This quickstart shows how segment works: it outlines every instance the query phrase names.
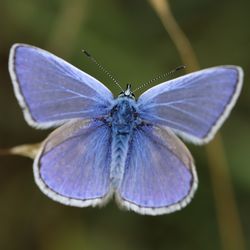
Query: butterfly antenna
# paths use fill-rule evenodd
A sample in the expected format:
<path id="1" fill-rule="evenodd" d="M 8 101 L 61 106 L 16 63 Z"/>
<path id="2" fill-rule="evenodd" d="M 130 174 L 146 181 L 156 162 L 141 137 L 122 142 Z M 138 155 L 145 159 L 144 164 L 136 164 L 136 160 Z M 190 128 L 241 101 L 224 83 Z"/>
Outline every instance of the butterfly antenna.
<path id="1" fill-rule="evenodd" d="M 112 76 L 110 72 L 105 69 L 98 61 L 97 63 L 97 60 L 85 50 L 82 50 L 82 51 L 90 60 L 96 64 L 98 68 L 106 74 L 122 91 L 124 91 L 123 89 L 117 80 Z"/>
<path id="2" fill-rule="evenodd" d="M 186 68 L 186 65 L 182 65 L 180 66 L 179 66 L 169 72 L 165 73 L 166 74 L 159 75 L 147 82 L 143 84 L 134 90 L 133 93 L 134 93 L 139 90 L 143 88 L 147 85 L 148 85 L 157 80 L 159 80 L 175 73 L 178 71 Z"/>

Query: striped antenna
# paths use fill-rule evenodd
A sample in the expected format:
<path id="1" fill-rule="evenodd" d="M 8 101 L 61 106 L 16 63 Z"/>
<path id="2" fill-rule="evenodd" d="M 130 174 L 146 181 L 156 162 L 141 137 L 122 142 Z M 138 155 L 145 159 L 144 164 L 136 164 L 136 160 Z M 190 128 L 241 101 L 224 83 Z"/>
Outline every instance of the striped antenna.
<path id="1" fill-rule="evenodd" d="M 112 76 L 110 72 L 105 69 L 98 61 L 97 63 L 97 60 L 85 50 L 83 49 L 82 51 L 90 60 L 96 64 L 98 68 L 106 74 L 122 91 L 124 91 L 123 89 L 117 80 Z"/>
<path id="2" fill-rule="evenodd" d="M 175 73 L 178 71 L 186 68 L 186 65 L 183 65 L 179 66 L 176 68 L 172 70 L 171 71 L 161 75 L 157 76 L 149 81 L 143 84 L 134 90 L 133 93 L 134 93 L 139 90 L 146 86 L 147 85 L 148 85 L 157 80 L 159 80 Z"/>

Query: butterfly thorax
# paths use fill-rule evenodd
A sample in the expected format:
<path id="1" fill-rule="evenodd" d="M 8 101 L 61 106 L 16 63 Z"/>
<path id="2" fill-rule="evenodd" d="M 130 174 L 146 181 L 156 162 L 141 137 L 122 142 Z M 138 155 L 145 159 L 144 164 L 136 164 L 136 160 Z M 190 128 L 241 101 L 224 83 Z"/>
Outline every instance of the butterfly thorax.
<path id="1" fill-rule="evenodd" d="M 119 187 L 120 184 L 123 177 L 130 141 L 131 140 L 134 128 L 138 125 L 139 117 L 138 119 L 136 108 L 136 104 L 135 100 L 125 97 L 119 97 L 116 101 L 116 103 L 113 108 L 111 112 L 112 140 L 112 150 L 111 171 L 110 176 L 113 187 L 115 188 Z"/>
<path id="2" fill-rule="evenodd" d="M 130 133 L 136 123 L 135 123 L 137 119 L 136 102 L 133 100 L 125 97 L 121 97 L 117 99 L 117 103 L 116 104 L 111 111 L 112 125 L 112 129 L 114 133 L 119 134 L 126 134 Z"/>

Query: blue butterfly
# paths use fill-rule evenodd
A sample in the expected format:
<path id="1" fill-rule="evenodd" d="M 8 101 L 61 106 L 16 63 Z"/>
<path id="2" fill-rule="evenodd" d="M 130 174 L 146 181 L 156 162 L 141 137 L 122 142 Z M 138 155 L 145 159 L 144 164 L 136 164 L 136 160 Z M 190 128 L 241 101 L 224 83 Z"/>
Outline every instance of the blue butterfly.
<path id="1" fill-rule="evenodd" d="M 156 215 L 164 214 L 179 210 L 187 205 L 191 200 L 196 190 L 198 182 L 193 159 L 189 151 L 182 142 L 175 134 L 192 143 L 201 144 L 209 142 L 230 113 L 240 93 L 243 80 L 243 70 L 237 66 L 221 66 L 210 68 L 189 74 L 160 84 L 147 90 L 136 101 L 130 85 L 115 99 L 112 94 L 101 82 L 91 76 L 52 54 L 41 49 L 26 44 L 16 44 L 11 48 L 9 64 L 10 73 L 16 96 L 23 110 L 26 121 L 32 126 L 42 129 L 61 126 L 51 133 L 43 143 L 33 165 L 35 181 L 43 193 L 52 199 L 66 205 L 81 207 L 103 205 L 113 196 L 121 207 L 141 214 Z"/>

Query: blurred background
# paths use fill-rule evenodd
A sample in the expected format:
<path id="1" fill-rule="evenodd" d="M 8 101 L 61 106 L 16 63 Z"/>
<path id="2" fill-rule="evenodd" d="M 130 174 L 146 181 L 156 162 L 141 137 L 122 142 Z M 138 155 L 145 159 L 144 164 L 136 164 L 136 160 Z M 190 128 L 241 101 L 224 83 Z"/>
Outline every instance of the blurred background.
<path id="1" fill-rule="evenodd" d="M 136 86 L 158 75 L 169 71 L 182 63 L 176 48 L 151 5 L 147 1 L 117 0 L 100 1 L 96 0 L 19 0 L 0 0 L 0 148 L 6 148 L 26 143 L 34 143 L 42 141 L 51 131 L 39 131 L 28 126 L 24 120 L 21 110 L 14 95 L 8 71 L 8 58 L 11 45 L 18 42 L 27 43 L 46 49 L 61 57 L 100 80 L 117 95 L 120 91 L 101 71 L 84 56 L 81 51 L 84 47 L 119 80 L 124 87 L 127 82 Z M 191 204 L 181 211 L 167 215 L 155 217 L 143 216 L 134 213 L 119 210 L 113 201 L 103 208 L 86 208 L 82 209 L 64 206 L 51 200 L 42 194 L 34 183 L 31 159 L 15 156 L 0 156 L 0 249 L 7 250 L 21 249 L 58 250 L 74 249 L 105 250 L 169 249 L 173 250 L 200 249 L 223 249 L 223 241 L 230 241 L 230 237 L 222 239 L 223 230 L 232 230 L 219 223 L 218 206 L 213 192 L 214 188 L 208 165 L 209 160 L 203 147 L 188 145 L 195 159 L 199 178 L 199 188 Z M 238 224 L 243 233 L 237 231 L 245 245 L 231 248 L 236 250 L 241 249 L 250 249 L 250 167 L 249 163 L 250 151 L 250 77 L 249 73 L 250 61 L 250 19 L 249 15 L 250 0 L 224 0 L 220 1 L 210 0 L 192 0 L 186 1 L 176 0 L 170 2 L 173 14 L 190 41 L 202 68 L 218 65 L 233 64 L 243 66 L 245 73 L 243 91 L 232 113 L 221 130 L 230 175 L 235 195 L 236 211 L 239 216 Z M 221 196 L 222 201 L 227 207 L 227 197 Z M 223 175 L 216 180 L 224 179 Z"/>

